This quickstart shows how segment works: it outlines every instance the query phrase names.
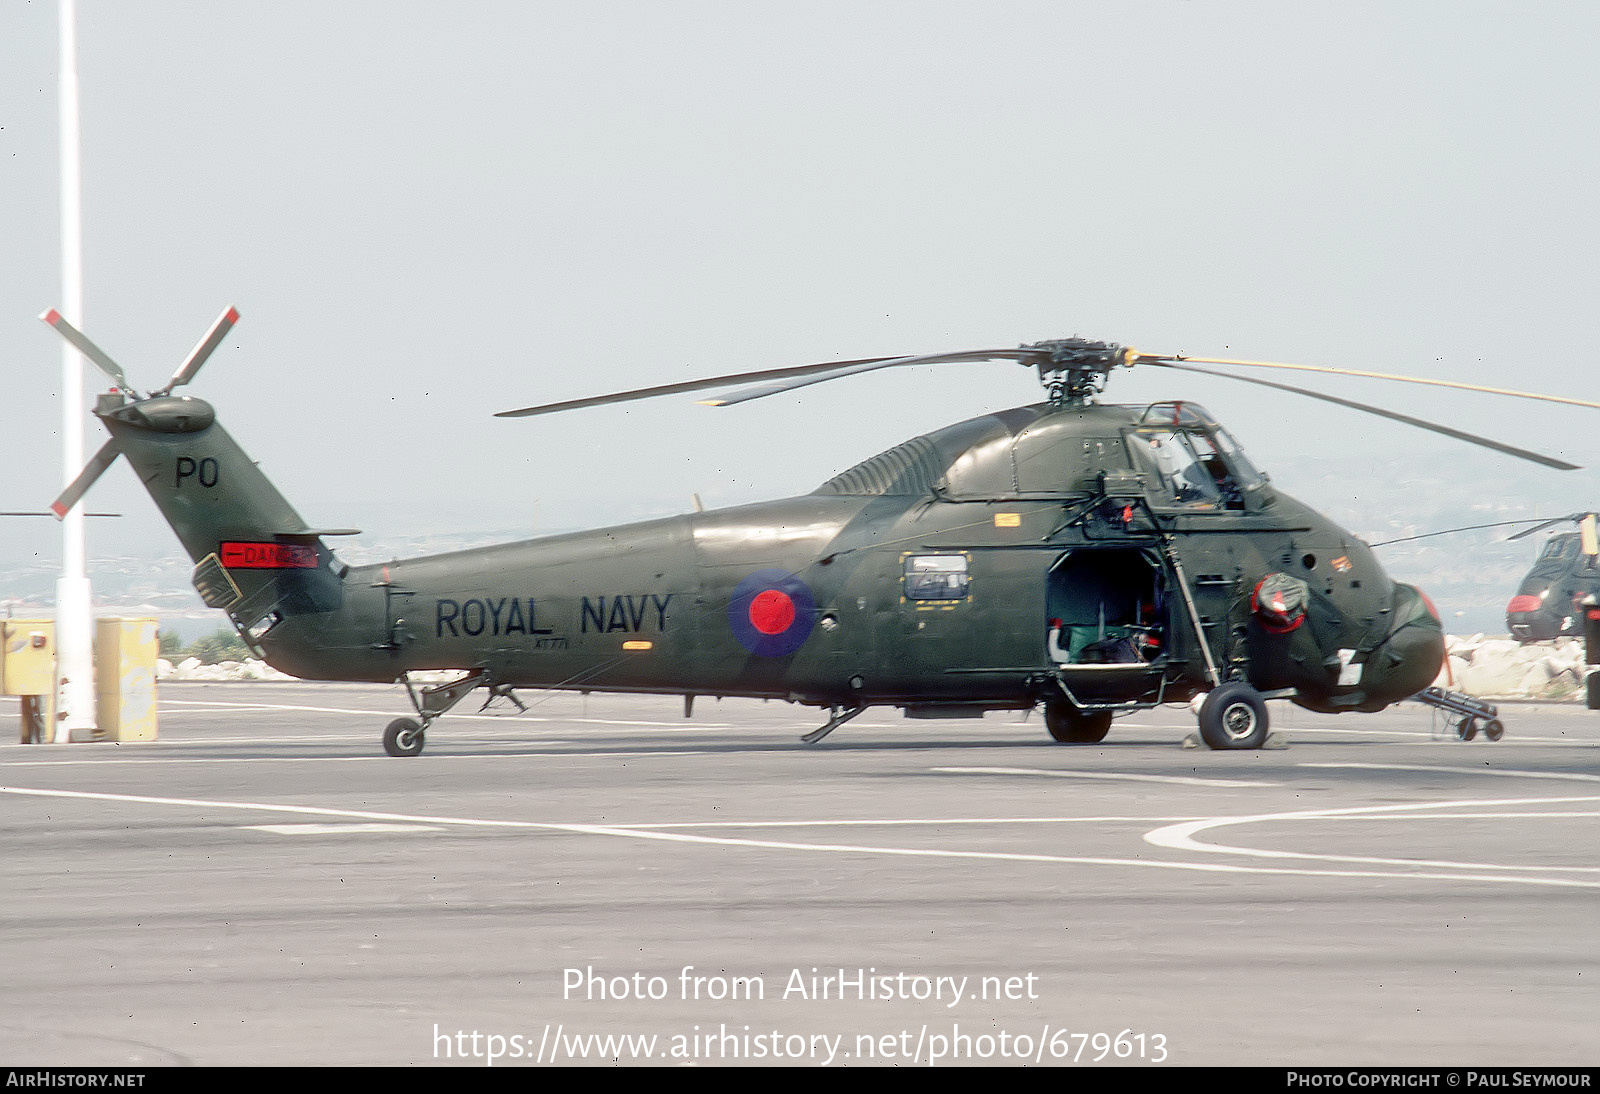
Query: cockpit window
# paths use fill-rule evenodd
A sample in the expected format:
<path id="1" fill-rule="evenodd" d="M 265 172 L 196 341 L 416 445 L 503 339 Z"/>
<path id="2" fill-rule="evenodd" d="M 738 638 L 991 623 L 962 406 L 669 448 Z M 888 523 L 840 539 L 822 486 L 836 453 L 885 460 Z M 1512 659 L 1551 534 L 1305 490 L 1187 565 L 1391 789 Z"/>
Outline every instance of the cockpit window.
<path id="1" fill-rule="evenodd" d="M 1224 503 L 1223 493 L 1211 466 L 1206 465 L 1204 452 L 1216 461 L 1216 453 L 1205 440 L 1176 430 L 1141 428 L 1135 433 L 1130 449 L 1146 471 L 1154 473 L 1164 499 L 1170 504 L 1200 508 L 1220 508 Z M 1202 442 L 1198 451 L 1195 443 Z"/>
<path id="2" fill-rule="evenodd" d="M 1261 490 L 1266 480 L 1227 431 L 1199 405 L 1182 401 L 1149 405 L 1129 440 L 1140 470 L 1155 471 L 1166 504 L 1189 508 L 1241 510 L 1246 508 L 1246 496 Z"/>
<path id="3" fill-rule="evenodd" d="M 1553 536 L 1546 544 L 1541 558 L 1552 560 L 1564 558 L 1572 553 L 1571 549 L 1578 543 L 1578 537 L 1571 535 Z"/>
<path id="4" fill-rule="evenodd" d="M 1218 449 L 1222 453 L 1231 469 L 1233 475 L 1238 481 L 1241 488 L 1247 488 L 1264 481 L 1264 476 L 1251 462 L 1242 449 L 1226 430 L 1218 425 L 1210 434 Z"/>

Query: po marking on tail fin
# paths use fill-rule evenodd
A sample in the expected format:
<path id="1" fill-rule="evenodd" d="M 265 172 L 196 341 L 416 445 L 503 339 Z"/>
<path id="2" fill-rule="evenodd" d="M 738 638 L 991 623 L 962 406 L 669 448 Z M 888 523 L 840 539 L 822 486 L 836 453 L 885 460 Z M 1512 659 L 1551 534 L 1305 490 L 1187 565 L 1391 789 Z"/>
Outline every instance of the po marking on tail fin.
<path id="1" fill-rule="evenodd" d="M 210 457 L 204 457 L 197 461 L 189 456 L 178 456 L 176 462 L 174 488 L 182 488 L 184 478 L 194 477 L 204 488 L 214 488 L 220 480 L 220 470 L 217 459 Z"/>

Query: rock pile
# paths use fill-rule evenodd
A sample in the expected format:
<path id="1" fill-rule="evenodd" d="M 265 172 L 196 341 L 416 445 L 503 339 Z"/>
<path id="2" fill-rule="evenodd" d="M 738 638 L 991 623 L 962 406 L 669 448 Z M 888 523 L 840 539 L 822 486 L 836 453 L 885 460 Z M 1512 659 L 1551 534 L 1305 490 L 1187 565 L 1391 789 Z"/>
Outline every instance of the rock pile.
<path id="1" fill-rule="evenodd" d="M 1576 638 L 1559 638 L 1551 641 L 1522 645 L 1504 636 L 1476 635 L 1466 638 L 1446 636 L 1447 662 L 1435 683 L 1441 687 L 1486 699 L 1530 699 L 1582 701 L 1586 666 L 1584 644 Z"/>
<path id="2" fill-rule="evenodd" d="M 195 681 L 242 681 L 257 680 L 288 681 L 296 678 L 280 672 L 264 662 L 256 659 L 247 659 L 243 661 L 226 661 L 211 665 L 204 664 L 196 658 L 189 657 L 175 665 L 165 658 L 157 660 L 157 680 Z"/>

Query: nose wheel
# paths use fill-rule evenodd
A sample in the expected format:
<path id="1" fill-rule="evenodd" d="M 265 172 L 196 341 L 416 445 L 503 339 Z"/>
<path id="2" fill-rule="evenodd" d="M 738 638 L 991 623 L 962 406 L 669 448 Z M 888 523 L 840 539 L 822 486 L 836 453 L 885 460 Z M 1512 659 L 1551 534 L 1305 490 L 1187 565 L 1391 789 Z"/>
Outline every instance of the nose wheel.
<path id="1" fill-rule="evenodd" d="M 1266 705 L 1260 693 L 1246 683 L 1234 681 L 1222 684 L 1207 694 L 1198 711 L 1199 732 L 1205 743 L 1214 750 L 1259 749 L 1267 741 L 1269 721 Z"/>

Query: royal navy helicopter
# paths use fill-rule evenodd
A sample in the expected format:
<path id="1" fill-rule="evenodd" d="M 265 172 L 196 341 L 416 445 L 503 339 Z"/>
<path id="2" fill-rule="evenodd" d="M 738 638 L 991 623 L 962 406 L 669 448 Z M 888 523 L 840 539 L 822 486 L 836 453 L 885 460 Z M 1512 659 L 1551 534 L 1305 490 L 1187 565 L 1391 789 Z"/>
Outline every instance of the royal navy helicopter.
<path id="1" fill-rule="evenodd" d="M 431 724 L 479 687 L 493 699 L 519 688 L 681 694 L 687 716 L 696 696 L 778 698 L 828 711 L 824 724 L 801 739 L 813 744 L 871 706 L 900 707 L 909 718 L 949 718 L 1042 707 L 1049 736 L 1063 743 L 1101 742 L 1118 712 L 1191 701 L 1203 740 L 1214 749 L 1259 748 L 1268 737 L 1267 699 L 1285 698 L 1317 712 L 1375 711 L 1424 691 L 1439 671 L 1445 647 L 1439 615 L 1418 588 L 1390 580 L 1361 540 L 1274 487 L 1211 413 L 1187 400 L 1121 407 L 1097 401 L 1113 370 L 1143 365 L 1248 379 L 1199 366 L 1269 364 L 1160 354 L 1074 337 L 1009 348 L 836 362 L 742 373 L 504 412 L 517 417 L 730 385 L 755 384 L 711 401 L 724 406 L 870 370 L 910 365 L 1009 361 L 1035 369 L 1047 395 L 1042 402 L 973 418 L 910 440 L 842 472 L 805 496 L 376 565 L 345 566 L 328 543 L 355 530 L 308 525 L 221 426 L 210 403 L 173 391 L 189 383 L 239 316 L 230 307 L 163 387 L 140 396 L 114 361 L 53 310 L 42 317 L 113 380 L 94 410 L 111 437 L 52 507 L 63 516 L 117 457 L 125 455 L 195 563 L 192 581 L 207 605 L 223 610 L 248 645 L 275 668 L 306 679 L 404 683 L 416 715 L 389 724 L 382 743 L 391 756 L 419 755 Z M 1248 381 L 1360 409 L 1561 469 L 1574 465 L 1434 423 L 1273 381 Z M 459 669 L 454 681 L 421 687 L 412 674 Z"/>
<path id="2" fill-rule="evenodd" d="M 1583 634 L 1584 601 L 1600 592 L 1600 538 L 1597 533 L 1594 511 L 1550 519 L 1506 538 L 1514 540 L 1530 536 L 1551 527 L 1570 522 L 1577 527 L 1550 535 L 1534 564 L 1522 580 L 1506 608 L 1507 629 L 1513 638 L 1527 644 L 1566 636 L 1577 637 Z"/>

